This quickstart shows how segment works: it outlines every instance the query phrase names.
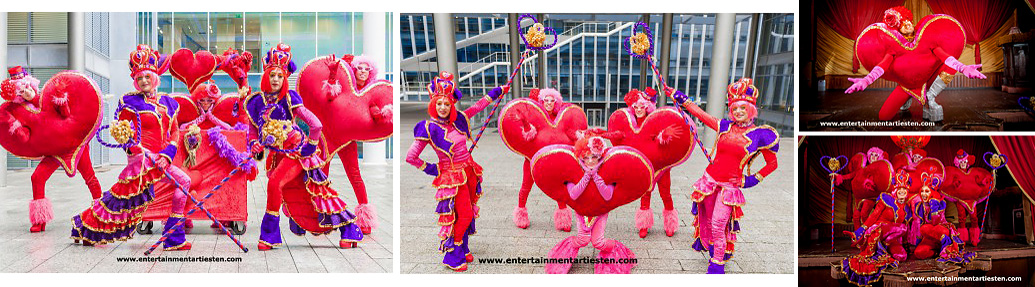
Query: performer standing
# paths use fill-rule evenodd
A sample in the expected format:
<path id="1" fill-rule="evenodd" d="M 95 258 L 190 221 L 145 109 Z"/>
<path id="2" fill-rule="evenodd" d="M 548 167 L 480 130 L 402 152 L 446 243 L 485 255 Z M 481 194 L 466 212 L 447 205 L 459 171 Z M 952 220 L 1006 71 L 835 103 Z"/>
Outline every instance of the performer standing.
<path id="1" fill-rule="evenodd" d="M 767 125 L 755 126 L 757 91 L 749 78 L 743 78 L 729 85 L 727 92 L 730 119 L 719 119 L 708 114 L 690 100 L 683 92 L 675 91 L 674 99 L 708 127 L 719 133 L 712 151 L 712 161 L 706 169 L 705 173 L 693 186 L 692 198 L 695 215 L 694 226 L 696 227 L 693 246 L 694 250 L 711 252 L 711 257 L 708 274 L 724 274 L 724 264 L 733 256 L 737 233 L 740 229 L 739 220 L 743 214 L 741 208 L 746 203 L 741 189 L 753 187 L 777 168 L 776 152 L 779 148 L 779 136 L 775 129 Z M 749 166 L 753 159 L 761 153 L 766 162 L 766 166 L 754 174 L 750 174 Z"/>
<path id="2" fill-rule="evenodd" d="M 270 146 L 270 152 L 266 160 L 266 168 L 268 176 L 266 212 L 261 223 L 258 250 L 269 250 L 282 244 L 280 229 L 280 212 L 282 203 L 290 220 L 289 225 L 293 234 L 304 235 L 306 231 L 316 234 L 327 234 L 338 228 L 341 236 L 339 243 L 340 248 L 356 247 L 363 236 L 355 222 L 355 215 L 348 211 L 345 202 L 340 199 L 337 192 L 329 187 L 330 182 L 326 173 L 323 155 L 318 148 L 322 124 L 302 103 L 300 96 L 288 86 L 287 78 L 295 71 L 295 65 L 291 58 L 290 46 L 281 42 L 270 49 L 263 59 L 264 69 L 260 92 L 253 93 L 244 100 L 246 109 L 251 125 L 249 146 L 253 154 L 261 154 Z M 303 136 L 301 130 L 294 122 L 296 117 L 306 123 L 310 128 L 308 136 Z"/>
<path id="3" fill-rule="evenodd" d="M 520 228 L 527 228 L 530 224 L 526 204 L 534 182 L 532 177 L 529 157 L 525 157 L 523 167 L 522 183 L 519 192 L 518 205 L 515 209 L 513 219 L 516 226 Z M 541 106 L 546 113 L 546 117 L 549 122 L 554 123 L 557 119 L 559 112 L 564 110 L 570 104 L 563 102 L 560 92 L 554 89 L 547 88 L 533 91 L 534 95 L 530 95 L 530 98 Z M 566 232 L 571 230 L 571 212 L 563 203 L 559 203 L 554 215 L 555 228 Z M 537 129 L 518 113 L 513 113 L 514 117 L 522 123 L 521 132 L 523 139 L 527 142 L 533 141 L 538 133 Z M 555 142 L 555 144 L 573 144 L 576 139 L 576 130 L 565 131 L 567 142 Z"/>
<path id="4" fill-rule="evenodd" d="M 637 265 L 634 261 L 636 256 L 629 248 L 617 240 L 604 237 L 608 217 L 607 213 L 594 217 L 589 217 L 576 213 L 578 217 L 578 234 L 564 239 L 550 251 L 548 257 L 558 259 L 574 259 L 578 254 L 579 249 L 591 243 L 599 252 L 596 258 L 606 260 L 616 260 L 613 262 L 598 262 L 595 266 L 595 272 L 599 274 L 627 274 Z M 610 200 L 614 192 L 615 185 L 606 183 L 597 172 L 603 159 L 604 154 L 609 150 L 602 137 L 594 135 L 588 135 L 576 142 L 574 153 L 585 173 L 579 182 L 575 183 L 569 182 L 565 184 L 572 200 L 577 200 L 587 188 L 589 184 L 595 185 L 596 189 L 605 200 Z M 546 272 L 553 274 L 567 274 L 572 264 L 573 263 L 546 263 Z"/>
<path id="5" fill-rule="evenodd" d="M 171 213 L 165 224 L 165 233 L 183 218 L 187 196 L 183 193 L 190 189 L 191 180 L 182 170 L 170 164 L 177 153 L 177 144 L 180 140 L 177 130 L 177 113 L 179 109 L 177 102 L 166 94 L 155 91 L 160 84 L 160 75 L 168 69 L 168 60 L 146 45 L 139 45 L 130 55 L 131 76 L 137 91 L 124 95 L 120 101 L 117 119 L 110 132 L 119 144 L 132 143 L 124 149 L 128 155 L 127 165 L 120 174 L 118 182 L 88 209 L 72 218 L 71 238 L 88 246 L 126 240 L 132 237 L 135 225 L 140 221 L 143 212 L 155 197 L 152 184 L 162 179 L 176 182 L 183 190 L 172 189 Z M 164 242 L 165 250 L 190 250 L 191 244 L 185 240 L 185 232 L 181 227 L 171 232 Z M 165 171 L 173 177 L 166 177 Z"/>
<path id="6" fill-rule="evenodd" d="M 0 112 L 5 118 L 4 122 L 9 124 L 8 134 L 23 141 L 28 140 L 32 131 L 23 125 L 19 119 L 26 120 L 46 109 L 57 115 L 59 120 L 70 118 L 70 112 L 67 94 L 63 97 L 57 96 L 45 102 L 39 88 L 40 81 L 32 76 L 19 65 L 8 70 L 10 77 L 0 84 L 3 99 L 13 103 L 4 106 L 4 110 Z M 49 155 L 42 158 L 31 177 L 33 197 L 29 204 L 30 232 L 43 232 L 47 223 L 53 218 L 52 206 L 45 194 L 47 181 L 59 167 L 63 168 L 68 176 L 74 176 L 77 172 L 81 173 L 93 199 L 98 199 L 101 195 L 101 188 L 94 171 L 89 153 L 89 137 L 72 155 Z"/>
<path id="7" fill-rule="evenodd" d="M 482 167 L 476 163 L 470 153 L 467 143 L 472 137 L 469 124 L 470 116 L 478 113 L 509 90 L 508 86 L 496 87 L 472 106 L 463 111 L 457 111 L 456 104 L 463 96 L 453 81 L 453 75 L 447 72 L 442 72 L 427 86 L 431 97 L 427 109 L 430 119 L 418 122 L 414 130 L 414 141 L 407 153 L 406 161 L 429 175 L 436 176 L 431 185 L 437 189 L 435 199 L 439 202 L 436 209 L 441 227 L 439 234 L 440 240 L 439 251 L 445 253 L 442 263 L 457 272 L 467 271 L 467 263 L 474 261 L 469 246 L 469 235 L 476 233 L 475 223 L 479 210 L 477 203 L 482 194 L 481 184 Z M 435 151 L 439 159 L 438 163 L 427 163 L 419 157 L 424 148 L 430 144 Z"/>

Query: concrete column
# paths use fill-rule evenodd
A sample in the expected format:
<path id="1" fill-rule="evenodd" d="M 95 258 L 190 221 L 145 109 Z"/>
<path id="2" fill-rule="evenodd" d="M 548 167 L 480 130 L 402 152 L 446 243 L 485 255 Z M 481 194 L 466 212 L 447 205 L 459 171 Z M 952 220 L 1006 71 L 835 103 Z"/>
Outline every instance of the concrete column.
<path id="1" fill-rule="evenodd" d="M 68 35 L 68 69 L 82 72 L 85 71 L 85 12 L 69 12 L 67 23 L 68 27 L 67 31 Z"/>
<path id="2" fill-rule="evenodd" d="M 672 38 L 673 20 L 673 13 L 664 13 L 662 19 L 660 36 L 660 40 L 658 44 L 660 54 L 658 57 L 658 66 L 661 76 L 660 82 L 661 81 L 666 83 L 669 69 L 671 42 Z M 659 106 L 664 106 L 667 102 L 669 97 L 663 91 L 659 91 L 660 96 L 658 98 L 658 102 Z"/>
<path id="3" fill-rule="evenodd" d="M 747 44 L 747 52 L 745 58 L 745 64 L 742 77 L 747 77 L 754 78 L 754 70 L 757 58 L 756 53 L 757 46 L 759 45 L 759 24 L 762 20 L 762 14 L 758 13 L 753 13 L 750 22 L 749 36 Z"/>
<path id="4" fill-rule="evenodd" d="M 538 71 L 538 81 L 537 86 L 541 89 L 550 87 L 550 85 L 546 63 L 547 52 L 543 51 L 538 51 L 537 69 Z M 536 14 L 536 19 L 545 24 L 546 19 L 544 14 L 540 13 L 541 14 Z M 554 88 L 559 90 L 559 87 L 554 87 Z M 518 33 L 521 33 L 520 29 Z M 558 75 L 558 76 L 560 80 L 560 75 Z"/>
<path id="5" fill-rule="evenodd" d="M 456 42 L 454 30 L 454 20 L 451 13 L 433 13 L 434 29 L 434 35 L 436 43 L 436 52 L 438 67 L 439 71 L 446 71 L 452 73 L 458 80 L 459 76 L 457 67 L 456 46 Z"/>
<path id="6" fill-rule="evenodd" d="M 363 15 L 363 35 L 364 39 L 363 54 L 372 59 L 380 72 L 375 77 L 379 79 L 384 78 L 384 74 L 387 60 L 385 53 L 387 47 L 386 39 L 390 39 L 386 30 L 387 21 L 385 12 L 365 12 Z M 381 141 L 377 142 L 363 142 L 363 163 L 368 164 L 387 165 L 386 141 Z"/>
<path id="7" fill-rule="evenodd" d="M 521 56 L 521 51 L 523 47 L 523 44 L 520 39 L 520 30 L 519 13 L 510 13 L 508 16 L 509 56 L 510 54 L 510 60 L 511 70 L 518 67 Z M 525 94 L 522 90 L 522 77 L 519 75 L 515 77 L 511 85 L 510 91 L 514 98 L 520 97 Z"/>
<path id="8" fill-rule="evenodd" d="M 716 14 L 716 22 L 713 40 L 712 53 L 710 73 L 706 112 L 711 115 L 720 118 L 725 117 L 726 111 L 726 94 L 727 80 L 729 76 L 734 32 L 735 14 L 730 13 Z M 716 135 L 715 131 L 704 129 L 706 132 L 704 145 L 709 146 L 715 141 Z"/>
<path id="9" fill-rule="evenodd" d="M 0 68 L 7 69 L 7 22 L 7 12 L 0 12 Z M 6 187 L 7 164 L 8 152 L 0 146 L 0 187 Z M 5 79 L 9 76 L 4 69 L 2 75 L 0 75 L 0 79 Z"/>

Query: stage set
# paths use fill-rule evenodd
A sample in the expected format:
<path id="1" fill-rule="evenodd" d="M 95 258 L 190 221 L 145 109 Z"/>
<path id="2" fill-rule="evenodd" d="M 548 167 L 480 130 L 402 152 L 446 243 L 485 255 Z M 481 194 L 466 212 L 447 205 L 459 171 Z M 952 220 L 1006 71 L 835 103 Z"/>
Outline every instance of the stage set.
<path id="1" fill-rule="evenodd" d="M 831 1 L 807 1 L 802 8 L 802 29 L 806 38 L 802 40 L 801 91 L 799 127 L 804 131 L 976 131 L 1031 130 L 1035 121 L 1033 75 L 1035 63 L 1029 59 L 1029 48 L 1035 38 L 1035 12 L 1030 0 L 957 1 L 947 0 L 835 0 Z"/>
<path id="2" fill-rule="evenodd" d="M 1023 282 L 1030 282 L 1035 268 L 1035 253 L 1032 212 L 1035 202 L 1035 136 L 808 136 L 799 138 L 798 183 L 799 284 L 806 286 L 881 286 L 913 286 L 907 277 L 950 276 L 1019 276 Z M 985 282 L 932 282 L 932 284 L 962 286 L 984 286 Z"/>

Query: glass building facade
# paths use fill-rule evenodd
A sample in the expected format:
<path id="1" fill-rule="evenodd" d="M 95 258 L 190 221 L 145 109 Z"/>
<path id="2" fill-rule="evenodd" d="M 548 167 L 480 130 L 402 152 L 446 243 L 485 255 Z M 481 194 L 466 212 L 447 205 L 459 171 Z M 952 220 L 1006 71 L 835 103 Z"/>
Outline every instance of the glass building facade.
<path id="1" fill-rule="evenodd" d="M 558 44 L 545 52 L 534 54 L 523 63 L 520 74 L 524 89 L 548 87 L 558 89 L 567 101 L 581 104 L 587 112 L 591 125 L 603 125 L 607 115 L 624 105 L 622 99 L 628 90 L 659 87 L 646 63 L 627 54 L 622 43 L 634 33 L 635 23 L 644 19 L 642 14 L 546 14 L 538 17 L 542 23 L 558 32 Z M 732 58 L 729 77 L 730 81 L 743 77 L 754 77 L 761 92 L 759 122 L 772 125 L 785 134 L 793 132 L 793 46 L 793 14 L 737 14 L 735 19 Z M 511 72 L 507 14 L 453 14 L 459 85 L 465 94 L 483 94 L 493 87 L 505 84 Z M 706 97 L 711 65 L 711 54 L 716 18 L 709 14 L 678 14 L 673 17 L 671 43 L 666 83 L 691 95 L 702 95 L 702 105 L 707 105 Z M 438 73 L 434 34 L 434 21 L 431 14 L 401 14 L 400 19 L 402 54 L 402 102 L 423 102 L 429 98 L 424 86 Z M 655 43 L 660 41 L 662 14 L 648 15 L 651 30 L 655 32 Z M 539 83 L 538 61 L 544 61 L 547 81 Z M 749 39 L 752 26 L 756 26 L 759 32 L 755 40 Z M 655 59 L 660 55 L 660 49 L 655 49 Z M 753 69 L 745 68 L 748 63 L 753 63 Z"/>

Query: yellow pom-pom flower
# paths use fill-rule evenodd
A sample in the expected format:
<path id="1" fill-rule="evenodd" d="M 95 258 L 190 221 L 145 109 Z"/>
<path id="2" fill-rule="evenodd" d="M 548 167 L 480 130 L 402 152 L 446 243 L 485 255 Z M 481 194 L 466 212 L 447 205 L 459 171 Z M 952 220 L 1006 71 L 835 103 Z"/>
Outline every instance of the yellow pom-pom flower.
<path id="1" fill-rule="evenodd" d="M 637 33 L 629 38 L 630 44 L 630 50 L 634 53 L 641 55 L 645 55 L 650 47 L 650 42 L 648 36 L 644 33 Z"/>
<path id="2" fill-rule="evenodd" d="M 269 120 L 262 126 L 262 131 L 263 137 L 268 136 L 273 136 L 274 140 L 273 146 L 282 147 L 285 140 L 286 140 L 289 133 L 292 129 L 292 122 L 287 120 Z"/>
<path id="3" fill-rule="evenodd" d="M 541 23 L 535 23 L 528 29 L 525 35 L 525 38 L 529 45 L 533 47 L 543 47 L 546 39 L 545 28 Z"/>
<path id="4" fill-rule="evenodd" d="M 126 120 L 119 120 L 111 125 L 110 132 L 111 136 L 120 144 L 124 144 L 128 142 L 135 137 L 135 132 L 130 121 Z"/>

